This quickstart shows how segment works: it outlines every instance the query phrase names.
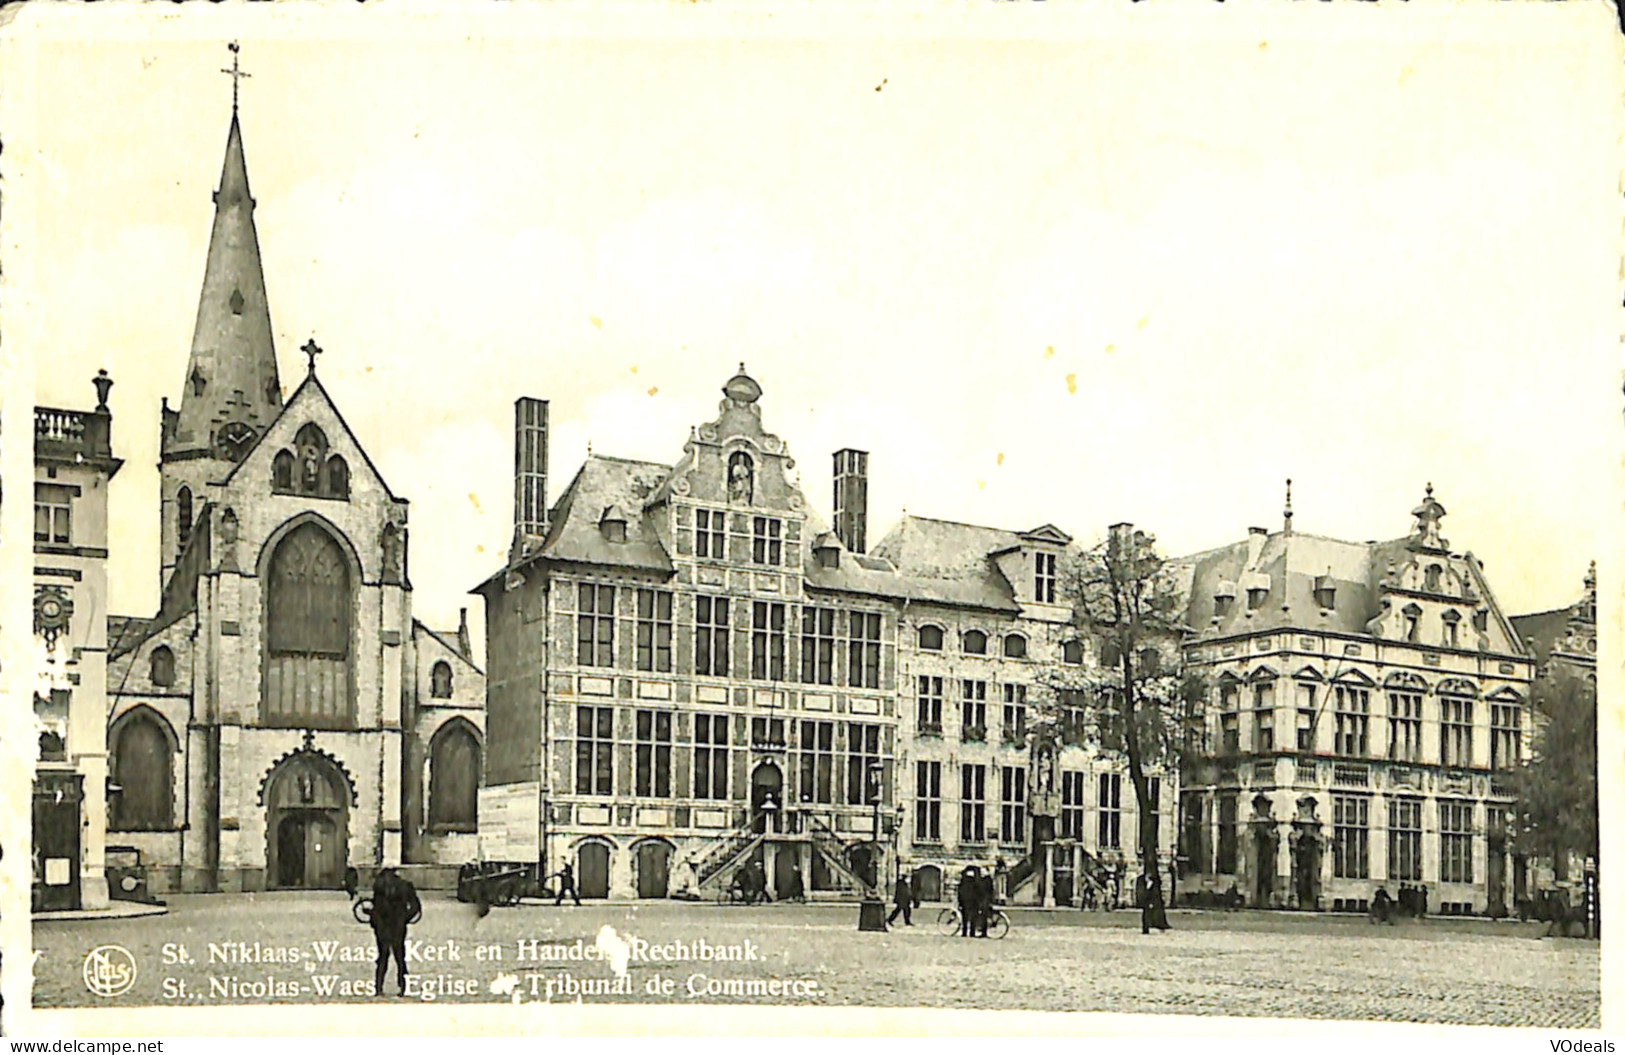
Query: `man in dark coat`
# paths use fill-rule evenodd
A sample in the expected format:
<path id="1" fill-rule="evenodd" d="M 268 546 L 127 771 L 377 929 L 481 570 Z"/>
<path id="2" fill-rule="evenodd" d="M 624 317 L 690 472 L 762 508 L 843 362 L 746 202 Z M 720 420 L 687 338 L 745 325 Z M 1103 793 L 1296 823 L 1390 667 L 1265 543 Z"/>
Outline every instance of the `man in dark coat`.
<path id="1" fill-rule="evenodd" d="M 1153 873 L 1146 877 L 1144 898 L 1142 910 L 1142 934 L 1149 934 L 1151 929 L 1168 930 L 1170 926 L 1167 920 L 1160 879 L 1157 874 Z"/>
<path id="2" fill-rule="evenodd" d="M 390 957 L 395 959 L 400 994 L 405 996 L 407 973 L 405 946 L 408 927 L 421 915 L 421 903 L 413 884 L 403 878 L 392 868 L 384 868 L 374 881 L 370 922 L 375 934 L 377 953 L 375 980 L 375 995 L 381 995 Z"/>
<path id="3" fill-rule="evenodd" d="M 970 937 L 973 933 L 972 929 L 976 916 L 976 907 L 979 891 L 979 869 L 975 866 L 969 866 L 962 871 L 957 890 L 957 899 L 960 917 L 960 937 Z"/>
<path id="4" fill-rule="evenodd" d="M 885 922 L 891 925 L 901 913 L 906 926 L 912 926 L 911 912 L 914 905 L 914 894 L 910 879 L 907 875 L 900 872 L 895 882 L 894 889 L 895 907 Z"/>
<path id="5" fill-rule="evenodd" d="M 1376 922 L 1392 924 L 1393 920 L 1393 904 L 1385 886 L 1379 885 L 1372 899 L 1372 911 Z"/>
<path id="6" fill-rule="evenodd" d="M 562 904 L 567 893 L 573 900 L 575 905 L 579 907 L 581 903 L 575 884 L 573 869 L 570 863 L 566 862 L 562 867 L 559 873 L 559 881 L 560 885 L 555 904 L 556 907 Z"/>
<path id="7" fill-rule="evenodd" d="M 976 937 L 988 938 L 988 931 L 996 900 L 995 876 L 990 873 L 983 873 L 979 879 L 976 903 Z"/>

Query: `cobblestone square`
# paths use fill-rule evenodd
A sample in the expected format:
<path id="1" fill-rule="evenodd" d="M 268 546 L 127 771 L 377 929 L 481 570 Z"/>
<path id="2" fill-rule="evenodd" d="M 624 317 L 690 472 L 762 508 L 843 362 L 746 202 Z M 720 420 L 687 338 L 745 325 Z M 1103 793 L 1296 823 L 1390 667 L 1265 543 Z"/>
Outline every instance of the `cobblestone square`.
<path id="1" fill-rule="evenodd" d="M 1377 928 L 1362 917 L 1175 911 L 1170 932 L 1141 936 L 1136 913 L 1014 910 L 1008 938 L 984 941 L 945 936 L 935 925 L 939 906 L 923 906 L 913 926 L 879 934 L 856 931 L 856 905 L 771 905 L 752 908 L 667 902 L 574 906 L 527 904 L 478 918 L 472 908 L 437 893 L 426 897 L 423 921 L 412 930 L 410 998 L 476 1002 L 583 1001 L 806 1004 L 1291 1017 L 1576 1028 L 1600 1025 L 1599 951 L 1594 941 L 1543 938 L 1542 925 L 1442 919 Z M 342 893 L 175 896 L 166 915 L 132 919 L 36 923 L 35 1003 L 41 1007 L 258 1003 L 372 1002 L 372 932 L 356 922 Z M 138 968 L 133 987 L 111 998 L 92 994 L 84 977 L 89 952 L 110 943 L 129 950 Z M 622 976 L 604 959 L 618 948 L 630 954 Z M 393 969 L 385 992 L 396 991 Z"/>

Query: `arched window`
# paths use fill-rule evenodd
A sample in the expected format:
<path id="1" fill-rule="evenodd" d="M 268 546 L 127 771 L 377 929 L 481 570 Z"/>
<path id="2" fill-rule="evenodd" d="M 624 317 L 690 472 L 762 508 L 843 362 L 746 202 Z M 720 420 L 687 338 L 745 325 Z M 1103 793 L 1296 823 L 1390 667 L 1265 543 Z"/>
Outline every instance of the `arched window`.
<path id="1" fill-rule="evenodd" d="M 754 495 L 754 463 L 745 451 L 736 451 L 730 457 L 728 465 L 728 492 L 730 502 L 738 504 L 752 504 Z"/>
<path id="2" fill-rule="evenodd" d="M 179 490 L 177 496 L 177 542 L 180 547 L 184 546 L 191 532 L 193 521 L 193 497 L 189 487 L 183 486 Z"/>
<path id="3" fill-rule="evenodd" d="M 968 654 L 985 655 L 987 651 L 987 636 L 984 632 L 977 630 L 969 630 L 962 635 L 962 651 Z"/>
<path id="4" fill-rule="evenodd" d="M 1425 571 L 1424 589 L 1430 592 L 1438 592 L 1441 586 L 1442 568 L 1437 564 L 1430 564 Z"/>
<path id="5" fill-rule="evenodd" d="M 441 728 L 432 741 L 429 781 L 429 823 L 432 828 L 442 830 L 473 831 L 477 825 L 477 795 L 480 782 L 481 752 L 478 740 L 468 723 L 461 720 L 454 720 Z"/>
<path id="6" fill-rule="evenodd" d="M 1452 609 L 1442 613 L 1443 634 L 1445 646 L 1451 648 L 1459 647 L 1459 626 L 1461 619 L 1460 613 Z"/>
<path id="7" fill-rule="evenodd" d="M 289 491 L 293 490 L 294 456 L 290 451 L 285 449 L 278 452 L 273 460 L 273 489 L 277 491 Z"/>
<path id="8" fill-rule="evenodd" d="M 347 464 L 342 457 L 335 455 L 328 460 L 327 467 L 327 494 L 334 498 L 349 499 L 349 474 Z"/>
<path id="9" fill-rule="evenodd" d="M 264 698 L 268 725 L 340 727 L 350 724 L 349 681 L 352 587 L 349 562 L 335 537 L 315 522 L 294 527 L 277 545 L 267 566 L 267 655 Z"/>
<path id="10" fill-rule="evenodd" d="M 115 724 L 111 737 L 109 776 L 118 790 L 111 798 L 109 828 L 120 831 L 164 830 L 173 827 L 173 744 L 157 713 L 141 708 L 127 714 Z"/>
<path id="11" fill-rule="evenodd" d="M 1421 608 L 1414 604 L 1408 604 L 1402 611 L 1404 622 L 1404 633 L 1406 642 L 1417 642 L 1419 638 L 1420 619 L 1422 612 Z"/>
<path id="12" fill-rule="evenodd" d="M 1008 658 L 1025 658 L 1027 654 L 1027 643 L 1026 638 L 1018 634 L 1011 634 L 1004 637 L 1003 648 L 1004 656 Z"/>
<path id="13" fill-rule="evenodd" d="M 166 687 L 174 685 L 175 680 L 175 656 L 169 647 L 161 645 L 154 649 L 150 656 L 150 680 L 153 685 Z"/>
<path id="14" fill-rule="evenodd" d="M 1064 663 L 1072 665 L 1079 665 L 1083 663 L 1084 651 L 1082 643 L 1077 640 L 1070 640 L 1063 643 L 1062 650 Z"/>
<path id="15" fill-rule="evenodd" d="M 944 638 L 942 628 L 934 626 L 927 625 L 919 627 L 918 636 L 919 648 L 923 650 L 942 651 Z"/>
<path id="16" fill-rule="evenodd" d="M 443 660 L 435 662 L 431 672 L 431 696 L 435 698 L 448 699 L 452 697 L 452 672 L 450 664 Z"/>

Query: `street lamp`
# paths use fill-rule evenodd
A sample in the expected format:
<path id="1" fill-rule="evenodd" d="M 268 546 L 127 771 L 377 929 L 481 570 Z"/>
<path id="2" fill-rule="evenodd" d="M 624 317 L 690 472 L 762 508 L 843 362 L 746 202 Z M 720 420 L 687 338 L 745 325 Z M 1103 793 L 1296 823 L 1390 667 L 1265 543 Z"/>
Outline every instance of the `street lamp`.
<path id="1" fill-rule="evenodd" d="M 874 880 L 866 891 L 860 906 L 859 930 L 886 932 L 884 901 L 880 897 L 879 879 L 882 874 L 878 863 L 873 859 L 880 853 L 880 812 L 881 784 L 884 771 L 884 765 L 877 760 L 869 765 L 869 794 L 872 806 L 872 816 L 870 870 Z"/>

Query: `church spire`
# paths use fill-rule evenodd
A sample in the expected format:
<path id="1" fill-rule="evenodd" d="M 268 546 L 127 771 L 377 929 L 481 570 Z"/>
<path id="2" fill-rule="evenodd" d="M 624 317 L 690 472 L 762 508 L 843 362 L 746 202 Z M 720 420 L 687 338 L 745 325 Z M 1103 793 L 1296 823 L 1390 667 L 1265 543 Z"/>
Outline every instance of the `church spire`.
<path id="1" fill-rule="evenodd" d="M 223 71 L 233 77 L 234 104 L 220 180 L 214 196 L 215 212 L 192 346 L 178 415 L 164 434 L 163 455 L 212 450 L 215 456 L 234 461 L 279 412 L 282 399 L 256 230 L 239 119 L 236 108 L 236 88 L 242 77 L 233 45 L 233 66 Z"/>

